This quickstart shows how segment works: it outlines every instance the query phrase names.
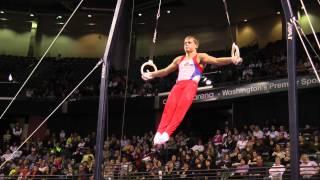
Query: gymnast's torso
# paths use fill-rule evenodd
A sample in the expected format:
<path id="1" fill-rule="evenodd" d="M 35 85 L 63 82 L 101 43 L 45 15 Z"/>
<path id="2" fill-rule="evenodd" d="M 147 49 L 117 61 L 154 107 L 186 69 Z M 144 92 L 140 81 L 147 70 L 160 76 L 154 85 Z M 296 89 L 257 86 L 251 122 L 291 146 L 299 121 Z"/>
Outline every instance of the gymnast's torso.
<path id="1" fill-rule="evenodd" d="M 196 55 L 192 58 L 186 58 L 186 56 L 182 56 L 179 62 L 178 61 L 179 67 L 179 71 L 178 75 L 177 82 L 184 80 L 192 80 L 198 83 L 200 81 L 201 75 L 203 71 L 203 67 L 199 64 L 198 58 L 198 55 Z"/>

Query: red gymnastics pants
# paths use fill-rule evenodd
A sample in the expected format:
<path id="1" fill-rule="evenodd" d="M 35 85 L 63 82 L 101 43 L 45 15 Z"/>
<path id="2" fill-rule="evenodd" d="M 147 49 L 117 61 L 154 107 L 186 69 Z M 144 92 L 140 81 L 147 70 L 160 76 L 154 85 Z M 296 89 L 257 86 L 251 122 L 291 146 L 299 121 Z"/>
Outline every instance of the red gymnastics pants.
<path id="1" fill-rule="evenodd" d="M 178 81 L 171 90 L 167 100 L 165 106 L 157 132 L 164 133 L 162 132 L 167 132 L 169 136 L 169 138 L 172 134 L 180 124 L 182 121 L 185 115 L 192 103 L 197 91 L 198 83 L 192 80 L 181 80 L 183 81 Z"/>

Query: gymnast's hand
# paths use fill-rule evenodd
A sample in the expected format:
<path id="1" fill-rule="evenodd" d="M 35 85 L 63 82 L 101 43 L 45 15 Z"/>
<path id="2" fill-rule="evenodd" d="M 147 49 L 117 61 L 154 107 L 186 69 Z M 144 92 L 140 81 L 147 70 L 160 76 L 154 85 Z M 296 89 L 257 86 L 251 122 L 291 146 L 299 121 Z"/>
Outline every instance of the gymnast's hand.
<path id="1" fill-rule="evenodd" d="M 242 63 L 242 58 L 237 56 L 232 56 L 232 60 L 231 58 L 233 64 L 238 65 Z"/>
<path id="2" fill-rule="evenodd" d="M 143 80 L 147 81 L 152 79 L 155 77 L 151 74 L 154 72 L 145 72 L 147 73 L 142 73 L 141 77 L 142 77 Z"/>

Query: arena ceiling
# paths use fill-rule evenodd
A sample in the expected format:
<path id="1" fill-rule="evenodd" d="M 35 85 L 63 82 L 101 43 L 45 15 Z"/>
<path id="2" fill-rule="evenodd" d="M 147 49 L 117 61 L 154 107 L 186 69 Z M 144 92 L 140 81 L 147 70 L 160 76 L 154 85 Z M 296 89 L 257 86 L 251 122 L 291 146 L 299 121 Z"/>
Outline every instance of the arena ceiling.
<path id="1" fill-rule="evenodd" d="M 162 0 L 162 11 L 159 28 L 177 28 L 189 26 L 223 26 L 227 23 L 223 4 L 222 0 Z M 237 23 L 268 16 L 273 15 L 277 13 L 281 13 L 281 7 L 280 0 L 227 0 L 230 15 L 232 23 Z M 39 14 L 57 14 L 61 13 L 66 14 L 70 14 L 74 9 L 80 0 L 1 0 L 0 3 L 1 10 L 19 12 L 23 12 Z M 159 0 L 135 0 L 135 9 L 136 23 L 145 29 L 153 27 L 156 12 Z M 117 0 L 84 0 L 80 10 L 83 13 L 112 15 L 116 4 Z M 310 4 L 311 0 L 305 0 L 305 2 Z M 170 14 L 166 12 L 170 10 Z"/>
<path id="2" fill-rule="evenodd" d="M 31 11 L 41 13 L 60 12 L 64 12 L 66 13 L 72 11 L 77 4 L 81 0 L 0 0 L 0 7 L 5 9 L 17 11 Z M 271 11 L 275 11 L 275 9 L 279 9 L 280 0 L 228 0 L 228 3 L 233 10 L 233 12 L 237 12 L 242 9 L 242 12 L 250 13 L 261 12 L 268 13 Z M 211 9 L 212 12 L 216 12 L 217 9 L 223 8 L 222 4 L 222 0 L 162 0 L 163 7 L 166 8 L 182 9 L 187 8 L 193 9 L 195 11 L 204 9 L 206 11 Z M 117 0 L 84 0 L 82 7 L 82 10 L 101 11 L 109 11 L 114 9 Z M 159 1 L 157 0 L 135 0 L 135 5 L 138 10 L 145 10 L 152 9 L 156 7 Z M 257 9 L 257 11 L 245 11 L 248 9 Z"/>

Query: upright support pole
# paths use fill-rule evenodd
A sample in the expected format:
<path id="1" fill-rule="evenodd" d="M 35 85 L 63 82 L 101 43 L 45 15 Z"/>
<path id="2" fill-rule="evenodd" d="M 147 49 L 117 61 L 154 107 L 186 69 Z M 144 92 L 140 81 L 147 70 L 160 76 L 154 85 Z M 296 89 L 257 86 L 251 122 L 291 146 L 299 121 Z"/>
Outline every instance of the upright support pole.
<path id="1" fill-rule="evenodd" d="M 123 4 L 124 4 L 123 0 L 118 0 L 116 6 L 111 26 L 108 37 L 103 59 L 103 63 L 101 75 L 100 93 L 99 102 L 98 120 L 97 125 L 96 146 L 94 179 L 96 180 L 100 180 L 104 179 L 102 175 L 103 154 L 104 136 L 105 138 L 104 129 L 107 121 L 108 124 L 108 87 L 107 89 L 108 81 L 109 70 L 110 55 L 109 50 L 110 52 L 111 47 L 114 47 L 114 32 L 118 32 L 117 31 L 119 27 L 119 17 L 123 12 Z M 115 51 L 115 49 L 112 50 Z"/>
<path id="2" fill-rule="evenodd" d="M 290 0 L 281 0 L 282 6 L 284 11 L 286 23 L 287 51 L 287 60 L 288 82 L 288 94 L 289 116 L 289 123 L 290 145 L 290 166 L 291 172 L 290 170 L 291 179 L 300 179 L 300 174 L 299 163 L 300 165 L 299 156 L 299 150 L 298 137 L 299 133 L 298 124 L 298 115 L 297 117 L 298 111 L 297 107 L 298 101 L 297 95 L 296 72 L 296 32 L 293 24 L 291 20 L 294 15 L 291 5 Z"/>

